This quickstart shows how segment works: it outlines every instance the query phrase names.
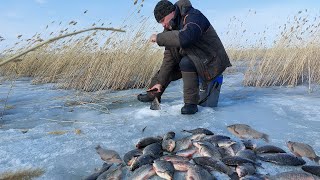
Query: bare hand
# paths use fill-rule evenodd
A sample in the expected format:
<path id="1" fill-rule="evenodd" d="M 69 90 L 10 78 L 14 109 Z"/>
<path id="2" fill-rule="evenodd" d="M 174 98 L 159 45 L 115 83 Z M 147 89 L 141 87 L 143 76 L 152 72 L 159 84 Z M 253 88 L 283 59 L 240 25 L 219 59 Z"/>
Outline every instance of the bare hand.
<path id="1" fill-rule="evenodd" d="M 157 34 L 152 34 L 149 40 L 150 42 L 155 43 L 157 42 Z"/>
<path id="2" fill-rule="evenodd" d="M 147 92 L 152 91 L 154 91 L 160 93 L 162 88 L 162 85 L 161 84 L 157 84 L 155 85 L 151 88 L 147 90 Z"/>

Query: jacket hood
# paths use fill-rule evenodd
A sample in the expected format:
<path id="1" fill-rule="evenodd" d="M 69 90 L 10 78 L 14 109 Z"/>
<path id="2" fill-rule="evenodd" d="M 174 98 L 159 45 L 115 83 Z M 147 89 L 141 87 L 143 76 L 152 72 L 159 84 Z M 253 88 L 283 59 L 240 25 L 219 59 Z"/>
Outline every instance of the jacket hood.
<path id="1" fill-rule="evenodd" d="M 174 4 L 179 8 L 181 16 L 182 16 L 186 15 L 190 8 L 192 8 L 192 4 L 191 4 L 190 0 L 180 0 Z"/>

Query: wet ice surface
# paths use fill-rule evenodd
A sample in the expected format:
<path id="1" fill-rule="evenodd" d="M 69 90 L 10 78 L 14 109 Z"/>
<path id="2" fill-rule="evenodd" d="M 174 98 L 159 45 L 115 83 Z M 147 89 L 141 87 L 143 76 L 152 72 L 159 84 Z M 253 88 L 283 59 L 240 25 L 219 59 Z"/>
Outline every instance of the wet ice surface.
<path id="1" fill-rule="evenodd" d="M 0 173 L 5 171 L 31 167 L 35 168 L 40 167 L 44 168 L 46 172 L 40 179 L 80 179 L 92 173 L 95 167 L 100 167 L 103 163 L 95 151 L 94 147 L 99 144 L 105 148 L 116 150 L 123 156 L 125 152 L 135 148 L 135 143 L 142 137 L 162 135 L 168 131 L 175 131 L 178 138 L 187 135 L 180 132 L 184 129 L 193 129 L 199 127 L 207 128 L 218 134 L 233 136 L 227 131 L 226 126 L 235 123 L 242 123 L 247 124 L 258 130 L 270 135 L 271 144 L 276 145 L 288 151 L 285 142 L 289 140 L 303 142 L 312 146 L 319 155 L 320 153 L 320 95 L 319 91 L 309 94 L 307 87 L 303 86 L 292 88 L 275 87 L 271 88 L 261 88 L 243 87 L 241 83 L 243 78 L 242 74 L 225 75 L 225 81 L 223 85 L 218 109 L 201 108 L 198 114 L 190 116 L 184 116 L 180 114 L 180 109 L 183 105 L 182 94 L 182 81 L 177 81 L 170 85 L 163 97 L 160 111 L 151 111 L 148 104 L 141 103 L 136 100 L 136 95 L 143 90 L 130 90 L 110 93 L 100 97 L 99 101 L 90 102 L 90 98 L 84 98 L 75 91 L 54 89 L 52 85 L 32 85 L 28 79 L 22 79 L 15 82 L 13 86 L 10 82 L 5 82 L 0 85 L 0 115 L 4 114 L 1 121 L 3 126 L 0 132 Z M 260 169 L 260 173 L 268 173 L 272 174 L 297 168 L 282 167 L 267 163 L 263 163 L 264 169 Z M 54 131 L 61 131 L 65 133 L 61 135 L 47 134 Z M 78 136 L 74 129 L 80 129 L 82 133 Z M 20 129 L 29 129 L 27 133 L 23 134 Z M 219 178 L 224 179 L 224 175 Z M 313 163 L 307 160 L 309 164 Z"/>

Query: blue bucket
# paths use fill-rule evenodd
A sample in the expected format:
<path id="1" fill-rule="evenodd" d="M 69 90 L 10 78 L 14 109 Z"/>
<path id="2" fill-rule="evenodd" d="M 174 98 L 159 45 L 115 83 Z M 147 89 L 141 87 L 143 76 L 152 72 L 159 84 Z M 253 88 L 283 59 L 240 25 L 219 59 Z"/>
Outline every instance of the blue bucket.
<path id="1" fill-rule="evenodd" d="M 209 82 L 204 81 L 201 79 L 199 79 L 200 89 L 200 100 L 199 104 L 200 106 L 209 107 L 217 107 L 220 93 L 220 91 L 223 81 L 223 75 L 219 75 L 218 77 Z"/>

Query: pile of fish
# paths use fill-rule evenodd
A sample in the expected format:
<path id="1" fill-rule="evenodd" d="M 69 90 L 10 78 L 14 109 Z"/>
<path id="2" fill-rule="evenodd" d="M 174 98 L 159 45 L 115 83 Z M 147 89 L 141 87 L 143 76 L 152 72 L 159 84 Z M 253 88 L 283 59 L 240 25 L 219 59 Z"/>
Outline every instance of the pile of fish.
<path id="1" fill-rule="evenodd" d="M 318 163 L 320 159 L 316 154 L 311 146 L 303 143 L 289 141 L 287 144 L 290 153 L 280 148 L 270 144 L 268 135 L 260 132 L 244 124 L 235 124 L 226 127 L 232 134 L 238 137 L 233 139 L 227 136 L 217 134 L 205 128 L 199 128 L 191 130 L 182 130 L 189 135 L 180 139 L 175 139 L 175 132 L 170 132 L 160 137 L 147 137 L 140 140 L 136 143 L 136 148 L 126 153 L 122 159 L 116 151 L 104 149 L 99 145 L 96 147 L 96 151 L 105 162 L 102 167 L 93 174 L 87 177 L 86 180 L 122 179 L 143 180 L 149 179 L 155 176 L 170 180 L 177 179 L 177 174 L 183 177 L 187 180 L 204 180 L 225 179 L 260 180 L 273 180 L 278 179 L 289 180 L 294 179 L 305 180 L 309 179 L 320 180 L 320 165 L 306 165 L 306 161 L 302 157 L 308 158 Z M 295 171 L 283 172 L 275 175 L 263 174 L 259 174 L 259 168 L 263 169 L 262 162 L 266 162 L 273 163 L 278 166 L 299 166 Z M 254 139 L 260 139 L 265 141 L 264 145 L 258 146 Z M 226 177 L 216 176 L 217 173 Z"/>

